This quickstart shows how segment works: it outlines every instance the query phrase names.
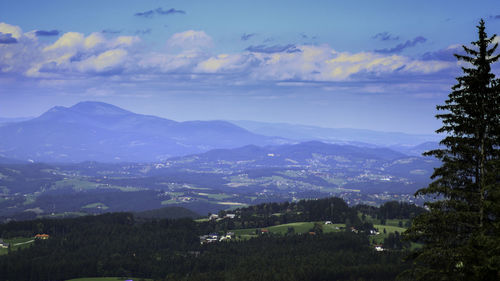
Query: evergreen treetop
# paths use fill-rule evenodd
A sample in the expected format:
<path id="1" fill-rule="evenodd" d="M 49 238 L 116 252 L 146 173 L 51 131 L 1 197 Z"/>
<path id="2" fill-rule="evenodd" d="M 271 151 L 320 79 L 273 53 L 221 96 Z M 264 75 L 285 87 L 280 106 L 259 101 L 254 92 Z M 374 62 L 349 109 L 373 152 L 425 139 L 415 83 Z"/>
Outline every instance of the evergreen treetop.
<path id="1" fill-rule="evenodd" d="M 454 85 L 444 105 L 438 105 L 437 109 L 444 112 L 435 116 L 443 121 L 443 125 L 436 133 L 446 133 L 446 137 L 439 143 L 445 148 L 430 151 L 424 154 L 442 160 L 442 166 L 436 169 L 432 177 L 433 181 L 429 186 L 418 191 L 415 195 L 433 195 L 436 201 L 425 203 L 431 211 L 416 218 L 406 234 L 409 239 L 424 243 L 423 248 L 414 254 L 414 269 L 403 276 L 418 280 L 497 280 L 500 276 L 500 113 L 500 91 L 499 82 L 491 71 L 491 64 L 499 59 L 500 55 L 494 55 L 498 45 L 495 41 L 496 35 L 488 37 L 485 30 L 485 24 L 482 19 L 477 27 L 479 40 L 472 42 L 473 47 L 463 46 L 465 55 L 455 55 L 457 59 L 468 66 L 462 66 L 463 75 L 457 78 L 458 83 Z"/>

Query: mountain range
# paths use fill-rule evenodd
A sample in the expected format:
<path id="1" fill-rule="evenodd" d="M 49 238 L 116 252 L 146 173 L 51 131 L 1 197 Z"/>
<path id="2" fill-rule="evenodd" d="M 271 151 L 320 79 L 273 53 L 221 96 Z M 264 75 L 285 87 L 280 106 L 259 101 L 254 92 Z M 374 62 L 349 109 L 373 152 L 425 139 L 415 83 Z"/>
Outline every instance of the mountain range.
<path id="1" fill-rule="evenodd" d="M 96 102 L 81 102 L 69 108 L 57 106 L 49 110 L 40 116 L 26 121 L 4 123 L 0 125 L 0 156 L 17 159 L 50 162 L 79 162 L 89 160 L 107 162 L 147 162 L 163 160 L 175 156 L 204 152 L 216 148 L 233 148 L 250 144 L 261 145 L 268 145 L 281 143 L 286 141 L 280 138 L 257 135 L 226 121 L 197 121 L 179 122 L 154 116 L 137 114 L 106 103 Z"/>
<path id="2" fill-rule="evenodd" d="M 173 157 L 204 153 L 213 149 L 229 149 L 251 145 L 263 147 L 297 143 L 312 140 L 368 148 L 386 147 L 408 155 L 419 155 L 424 151 L 437 147 L 437 135 L 413 135 L 401 133 L 392 133 L 355 129 L 337 129 L 300 125 L 256 122 L 250 121 L 192 121 L 180 122 L 149 115 L 137 114 L 110 104 L 99 102 L 85 101 L 70 107 L 55 106 L 37 118 L 0 119 L 0 157 L 9 158 L 0 160 L 7 163 L 13 160 L 44 162 L 76 162 L 89 161 L 112 162 L 157 162 Z"/>

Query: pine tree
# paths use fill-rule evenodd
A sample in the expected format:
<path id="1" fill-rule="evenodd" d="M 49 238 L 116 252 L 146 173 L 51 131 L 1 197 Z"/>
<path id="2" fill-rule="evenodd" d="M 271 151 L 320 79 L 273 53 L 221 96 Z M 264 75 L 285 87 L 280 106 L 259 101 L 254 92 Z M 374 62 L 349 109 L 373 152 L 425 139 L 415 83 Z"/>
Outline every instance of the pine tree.
<path id="1" fill-rule="evenodd" d="M 426 203 L 430 211 L 417 217 L 405 234 L 410 240 L 423 243 L 423 247 L 412 255 L 413 268 L 400 277 L 415 280 L 500 280 L 500 92 L 499 81 L 491 71 L 491 64 L 497 61 L 500 55 L 494 55 L 498 45 L 495 41 L 496 34 L 488 38 L 485 29 L 485 22 L 481 20 L 478 27 L 478 39 L 471 48 L 463 46 L 466 55 L 455 55 L 458 60 L 469 67 L 462 67 L 463 75 L 458 78 L 444 105 L 438 105 L 437 109 L 444 112 L 435 116 L 443 121 L 443 126 L 435 132 L 447 134 L 440 143 L 443 148 L 427 152 L 426 156 L 434 156 L 442 161 L 442 166 L 436 169 L 432 177 L 433 181 L 428 187 L 417 191 L 415 195 L 434 196 L 434 201 Z"/>

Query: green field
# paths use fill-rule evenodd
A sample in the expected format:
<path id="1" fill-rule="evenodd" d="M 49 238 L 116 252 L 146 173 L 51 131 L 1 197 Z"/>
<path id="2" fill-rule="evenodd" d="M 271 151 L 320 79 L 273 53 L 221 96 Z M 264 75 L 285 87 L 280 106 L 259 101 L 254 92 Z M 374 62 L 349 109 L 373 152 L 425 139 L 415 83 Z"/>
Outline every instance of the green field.
<path id="1" fill-rule="evenodd" d="M 314 222 L 298 222 L 268 227 L 264 228 L 270 232 L 270 233 L 283 235 L 287 233 L 289 227 L 293 227 L 296 234 L 301 234 L 309 232 L 314 226 Z M 373 226 L 379 231 L 379 235 L 371 235 L 369 240 L 374 243 L 379 244 L 383 243 L 384 239 L 391 233 L 399 232 L 400 234 L 404 232 L 406 228 L 390 225 L 382 225 L 378 224 Z M 237 237 L 243 240 L 249 239 L 253 237 L 258 237 L 256 230 L 259 228 L 251 228 L 247 229 L 237 229 L 233 231 Z M 331 224 L 325 225 L 323 221 L 318 223 L 322 223 L 324 233 L 336 232 L 340 232 L 345 228 L 345 224 Z M 386 231 L 385 235 L 383 232 L 384 228 Z M 394 225 L 394 222 L 390 223 Z"/>
<path id="2" fill-rule="evenodd" d="M 379 224 L 373 226 L 378 230 L 380 234 L 372 236 L 370 236 L 370 241 L 375 242 L 373 243 L 379 244 L 383 243 L 384 239 L 391 233 L 399 232 L 401 235 L 405 230 L 406 232 L 406 228 L 388 225 L 377 225 Z M 382 233 L 385 228 L 386 230 L 386 234 Z"/>
<path id="3" fill-rule="evenodd" d="M 216 194 L 210 193 L 198 193 L 198 195 L 203 196 L 205 196 L 210 199 L 221 200 L 222 200 L 233 197 L 234 196 L 226 194 L 220 193 Z"/>
<path id="4" fill-rule="evenodd" d="M 3 239 L 4 241 L 5 242 L 10 244 L 11 248 L 11 250 L 15 250 L 18 248 L 23 248 L 28 247 L 33 243 L 34 239 L 33 237 L 15 237 L 17 238 L 7 239 Z M 6 248 L 0 248 L 0 255 L 4 255 L 8 253 L 8 249 Z"/>
<path id="5" fill-rule="evenodd" d="M 141 280 L 147 281 L 151 281 L 152 279 L 139 278 L 127 277 L 89 277 L 87 278 L 79 278 L 67 280 L 68 281 L 122 281 L 126 280 L 143 281 Z"/>
<path id="6" fill-rule="evenodd" d="M 309 230 L 313 228 L 315 222 L 294 222 L 296 223 L 291 223 L 273 226 L 265 227 L 270 233 L 277 234 L 281 234 L 283 235 L 287 233 L 289 227 L 293 227 L 296 234 L 300 234 L 309 232 Z M 240 236 L 241 239 L 247 239 L 252 237 L 256 237 L 256 230 L 259 228 L 250 228 L 248 229 L 238 229 L 233 231 L 235 235 Z M 346 224 L 331 224 L 325 225 L 324 222 L 318 222 L 322 224 L 324 233 L 336 232 L 340 231 L 340 228 L 344 228 Z"/>

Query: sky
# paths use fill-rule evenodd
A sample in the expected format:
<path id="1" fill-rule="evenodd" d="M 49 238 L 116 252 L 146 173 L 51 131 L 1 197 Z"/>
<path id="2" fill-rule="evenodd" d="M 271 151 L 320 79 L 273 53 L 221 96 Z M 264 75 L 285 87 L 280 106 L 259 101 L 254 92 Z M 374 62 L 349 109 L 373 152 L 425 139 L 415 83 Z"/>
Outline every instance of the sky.
<path id="1" fill-rule="evenodd" d="M 476 27 L 481 18 L 485 20 L 488 34 L 500 33 L 500 0 L 484 0 L 473 4 L 469 1 L 371 1 L 280 1 L 157 0 L 51 1 L 1 0 L 0 5 L 0 117 L 18 117 L 37 116 L 54 106 L 68 106 L 87 100 L 107 102 L 137 113 L 155 115 L 179 121 L 194 120 L 247 120 L 311 125 L 335 128 L 355 128 L 423 134 L 432 134 L 442 124 L 435 117 L 437 104 L 443 104 L 461 71 L 461 64 L 452 56 L 478 37 Z M 493 72 L 500 76 L 500 67 L 494 66 Z"/>

